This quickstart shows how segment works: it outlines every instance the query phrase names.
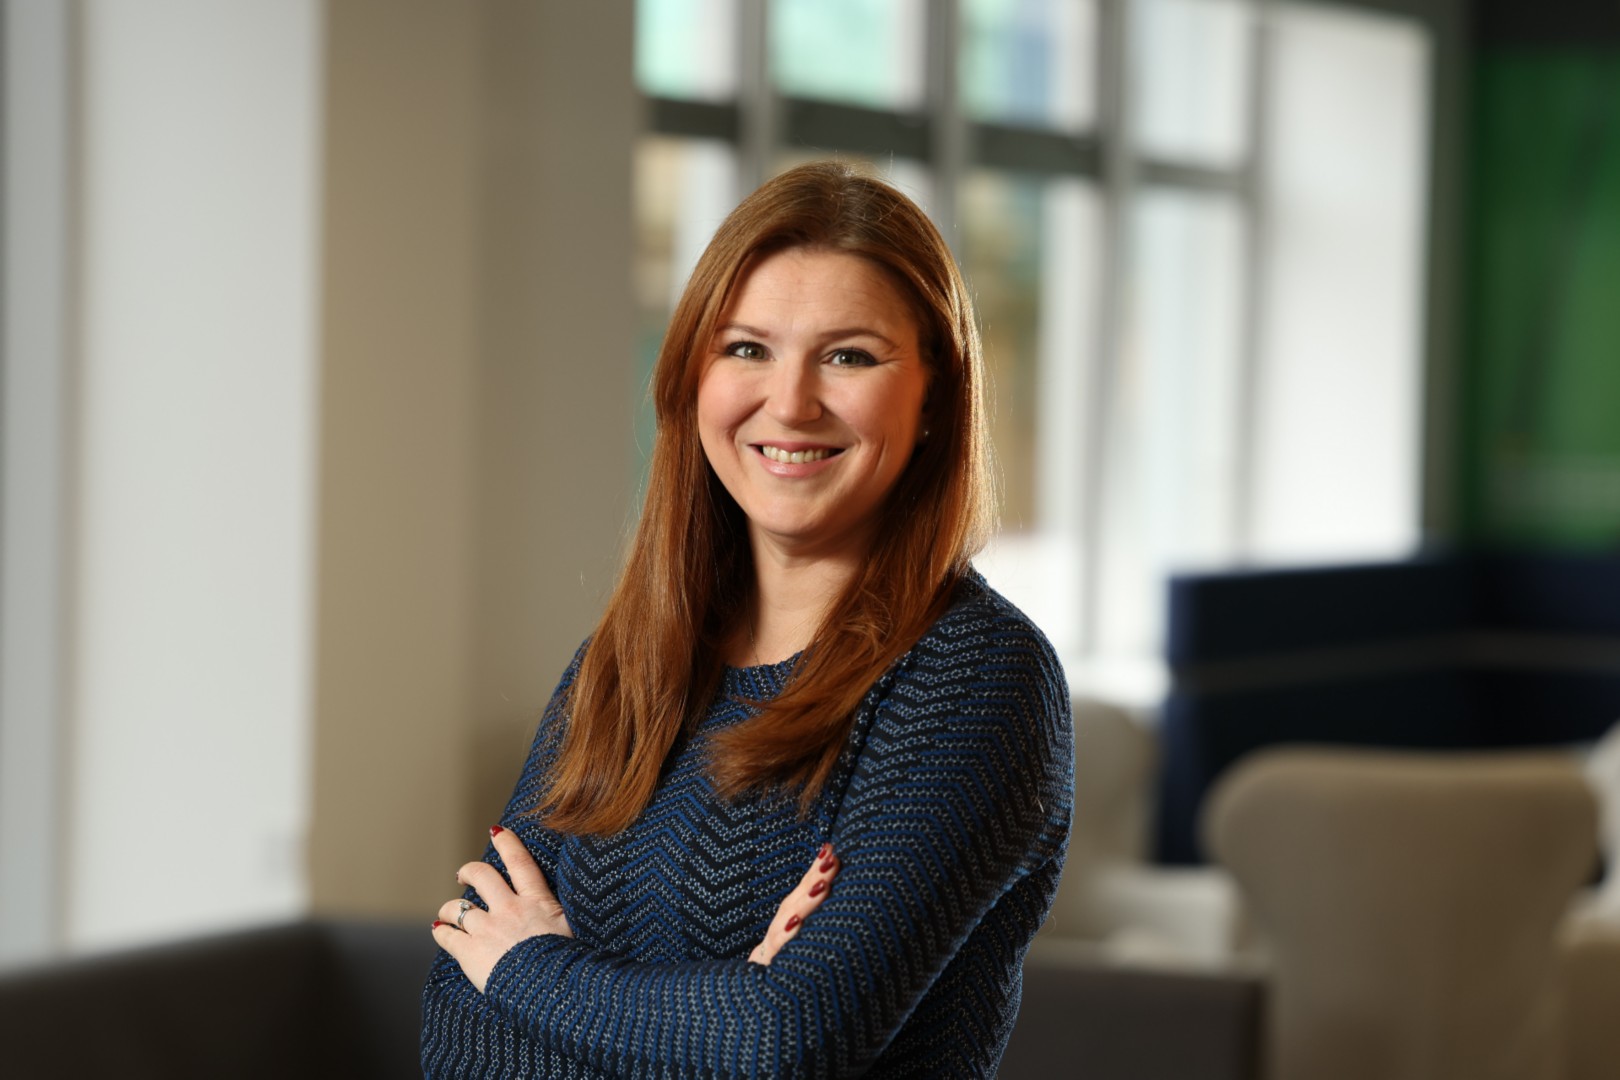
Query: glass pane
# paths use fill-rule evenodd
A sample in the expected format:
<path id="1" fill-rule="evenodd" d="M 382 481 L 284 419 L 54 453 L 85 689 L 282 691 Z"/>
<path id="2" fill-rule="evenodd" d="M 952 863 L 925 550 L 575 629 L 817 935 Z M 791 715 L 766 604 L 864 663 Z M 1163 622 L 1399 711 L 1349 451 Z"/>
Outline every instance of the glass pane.
<path id="1" fill-rule="evenodd" d="M 978 563 L 989 578 L 1042 626 L 1064 656 L 1074 656 L 1079 646 L 1079 497 L 1084 466 L 1085 432 L 1075 418 L 1086 415 L 1093 351 L 1099 216 L 1096 188 L 1077 177 L 1054 180 L 983 171 L 969 175 L 961 190 L 962 265 L 977 304 L 991 382 L 992 432 L 1003 493 L 1003 530 Z"/>
<path id="2" fill-rule="evenodd" d="M 1095 124 L 1097 0 L 966 0 L 963 11 L 962 91 L 967 113 L 977 118 L 1026 126 L 1081 130 Z"/>
<path id="3" fill-rule="evenodd" d="M 1260 375 L 1254 553 L 1270 562 L 1387 558 L 1408 554 L 1420 537 L 1423 262 L 1427 178 L 1429 45 L 1418 23 L 1394 17 L 1289 4 L 1274 11 L 1264 188 L 1269 197 Z"/>
<path id="4" fill-rule="evenodd" d="M 963 268 L 977 303 L 992 392 L 992 436 L 1002 477 L 1003 527 L 1019 532 L 1037 526 L 1037 491 L 1036 415 L 1038 396 L 1042 228 L 1041 184 L 1035 180 L 981 172 L 972 175 L 961 188 Z"/>
<path id="5" fill-rule="evenodd" d="M 1139 0 L 1131 5 L 1131 76 L 1138 146 L 1143 155 L 1217 167 L 1234 166 L 1242 162 L 1249 143 L 1248 98 L 1254 22 L 1253 5 L 1245 0 Z"/>
<path id="6" fill-rule="evenodd" d="M 924 97 L 924 6 L 921 0 L 770 0 L 771 63 L 776 85 L 783 94 L 902 111 L 920 110 Z"/>
<path id="7" fill-rule="evenodd" d="M 1107 654 L 1150 655 L 1161 651 L 1165 575 L 1176 569 L 1230 558 L 1234 539 L 1235 423 L 1244 296 L 1242 210 L 1231 197 L 1174 189 L 1144 190 L 1131 211 L 1131 270 L 1123 345 L 1113 392 L 1103 496 L 1098 647 Z"/>
<path id="8" fill-rule="evenodd" d="M 734 98 L 737 91 L 736 0 L 637 0 L 635 16 L 635 63 L 637 86 L 645 93 L 658 96 L 715 101 Z"/>
<path id="9" fill-rule="evenodd" d="M 736 154 L 730 143 L 644 135 L 637 143 L 635 161 L 636 246 L 634 276 L 638 313 L 637 355 L 639 359 L 638 387 L 646 387 L 668 320 L 695 263 L 719 224 L 738 200 Z M 650 453 L 653 429 L 651 404 L 644 394 L 635 437 L 643 454 Z"/>

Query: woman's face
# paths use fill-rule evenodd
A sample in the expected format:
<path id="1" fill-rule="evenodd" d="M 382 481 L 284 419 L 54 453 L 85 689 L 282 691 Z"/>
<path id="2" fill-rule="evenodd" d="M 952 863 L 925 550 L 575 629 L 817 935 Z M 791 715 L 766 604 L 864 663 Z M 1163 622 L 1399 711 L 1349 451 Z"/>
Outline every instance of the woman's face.
<path id="1" fill-rule="evenodd" d="M 908 303 L 883 270 L 858 255 L 790 248 L 759 260 L 742 281 L 711 342 L 696 401 L 699 435 L 709 463 L 747 517 L 756 552 L 763 544 L 790 558 L 851 557 L 866 551 L 879 510 L 918 446 L 929 376 L 920 354 L 919 329 Z"/>

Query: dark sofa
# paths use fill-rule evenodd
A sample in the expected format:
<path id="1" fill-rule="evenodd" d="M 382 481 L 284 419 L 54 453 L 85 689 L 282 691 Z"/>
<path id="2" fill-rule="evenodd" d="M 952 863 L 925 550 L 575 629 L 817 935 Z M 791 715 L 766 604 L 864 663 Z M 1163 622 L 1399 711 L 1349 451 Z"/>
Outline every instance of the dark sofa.
<path id="1" fill-rule="evenodd" d="M 128 1080 L 251 1080 L 277 1078 L 366 1080 L 417 1076 L 419 993 L 434 948 L 425 926 L 312 921 L 75 961 L 0 976 L 0 1043 L 6 1077 L 58 1080 L 112 1077 Z M 1000 1074 L 1010 1080 L 1072 1076 L 1096 1080 L 1254 1080 L 1262 995 L 1259 981 L 1242 975 L 1194 975 L 1118 968 L 1039 941 L 1027 965 L 1023 1007 Z"/>
<path id="2" fill-rule="evenodd" d="M 357 1079 L 416 1077 L 420 989 L 435 948 L 425 926 L 309 921 L 72 961 L 0 976 L 0 1049 L 6 1077 L 58 1080 L 117 1077 L 123 1080 L 243 1080 L 339 1077 Z"/>

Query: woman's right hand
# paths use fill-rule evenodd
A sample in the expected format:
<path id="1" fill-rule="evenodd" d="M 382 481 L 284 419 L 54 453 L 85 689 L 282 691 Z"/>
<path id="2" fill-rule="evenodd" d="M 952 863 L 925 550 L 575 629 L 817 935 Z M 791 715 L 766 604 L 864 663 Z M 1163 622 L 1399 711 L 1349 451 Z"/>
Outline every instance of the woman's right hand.
<path id="1" fill-rule="evenodd" d="M 801 881 L 782 901 L 773 917 L 764 939 L 748 956 L 750 962 L 768 966 L 779 950 L 796 935 L 803 922 L 826 898 L 839 868 L 839 863 L 829 844 L 824 844 Z"/>

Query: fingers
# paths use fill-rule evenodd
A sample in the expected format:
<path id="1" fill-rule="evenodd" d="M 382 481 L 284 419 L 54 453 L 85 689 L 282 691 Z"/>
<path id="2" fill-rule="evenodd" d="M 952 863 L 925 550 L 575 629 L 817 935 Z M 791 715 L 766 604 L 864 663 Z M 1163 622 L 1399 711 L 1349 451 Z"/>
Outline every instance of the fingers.
<path id="1" fill-rule="evenodd" d="M 487 914 L 484 909 L 469 901 L 465 902 L 470 905 L 463 914 L 462 900 L 448 900 L 438 908 L 436 921 L 449 927 L 452 933 L 470 929 L 474 920 Z"/>
<path id="2" fill-rule="evenodd" d="M 824 844 L 794 892 L 789 895 L 788 901 L 793 909 L 784 922 L 784 932 L 794 936 L 805 918 L 819 908 L 830 892 L 832 883 L 841 865 L 829 844 Z"/>
<path id="3" fill-rule="evenodd" d="M 493 826 L 490 830 L 492 843 L 506 871 L 506 878 L 491 864 L 480 860 L 465 864 L 457 871 L 456 880 L 475 889 L 488 904 L 498 904 L 511 894 L 554 902 L 555 897 L 546 879 L 521 839 L 512 832 L 499 826 Z"/>
<path id="4" fill-rule="evenodd" d="M 782 945 L 796 936 L 805 919 L 820 906 L 830 892 L 832 883 L 838 872 L 840 864 L 829 843 L 824 844 L 797 886 L 784 900 L 772 925 L 772 929 L 779 931 Z"/>
<path id="5" fill-rule="evenodd" d="M 456 880 L 469 887 L 479 900 L 459 899 L 444 902 L 430 928 L 436 943 L 452 956 L 474 988 L 483 993 L 492 970 L 503 955 L 520 942 L 541 935 L 573 936 L 565 912 L 522 840 L 498 826 L 490 829 L 491 839 L 506 873 L 488 861 L 468 862 L 457 871 Z"/>
<path id="6" fill-rule="evenodd" d="M 513 890 L 509 887 L 499 871 L 489 864 L 481 861 L 463 864 L 456 874 L 457 882 L 470 887 L 489 905 L 498 904 L 513 895 Z"/>
<path id="7" fill-rule="evenodd" d="M 783 899 L 767 931 L 765 939 L 749 956 L 752 962 L 768 965 L 780 949 L 797 935 L 805 920 L 822 904 L 829 894 L 840 865 L 829 844 L 824 844 L 809 868 L 796 887 Z"/>
<path id="8" fill-rule="evenodd" d="M 542 872 L 520 838 L 513 832 L 497 825 L 490 828 L 492 843 L 502 860 L 512 884 L 513 890 L 520 895 L 542 895 L 547 898 L 552 898 L 552 892 Z"/>
<path id="9" fill-rule="evenodd" d="M 492 842 L 505 867 L 505 874 L 492 863 L 480 860 L 467 863 L 456 871 L 456 881 L 470 888 L 480 902 L 471 909 L 464 909 L 461 900 L 446 901 L 440 908 L 433 928 L 437 940 L 442 923 L 448 925 L 452 933 L 462 930 L 472 933 L 475 925 L 490 926 L 482 918 L 493 915 L 535 933 L 554 933 L 572 937 L 565 913 L 542 872 L 522 841 L 509 830 L 496 826 L 490 829 Z"/>
<path id="10" fill-rule="evenodd" d="M 454 923 L 435 919 L 432 925 L 432 935 L 436 943 L 453 957 L 459 960 L 462 947 L 466 940 L 466 935 L 455 927 Z"/>

